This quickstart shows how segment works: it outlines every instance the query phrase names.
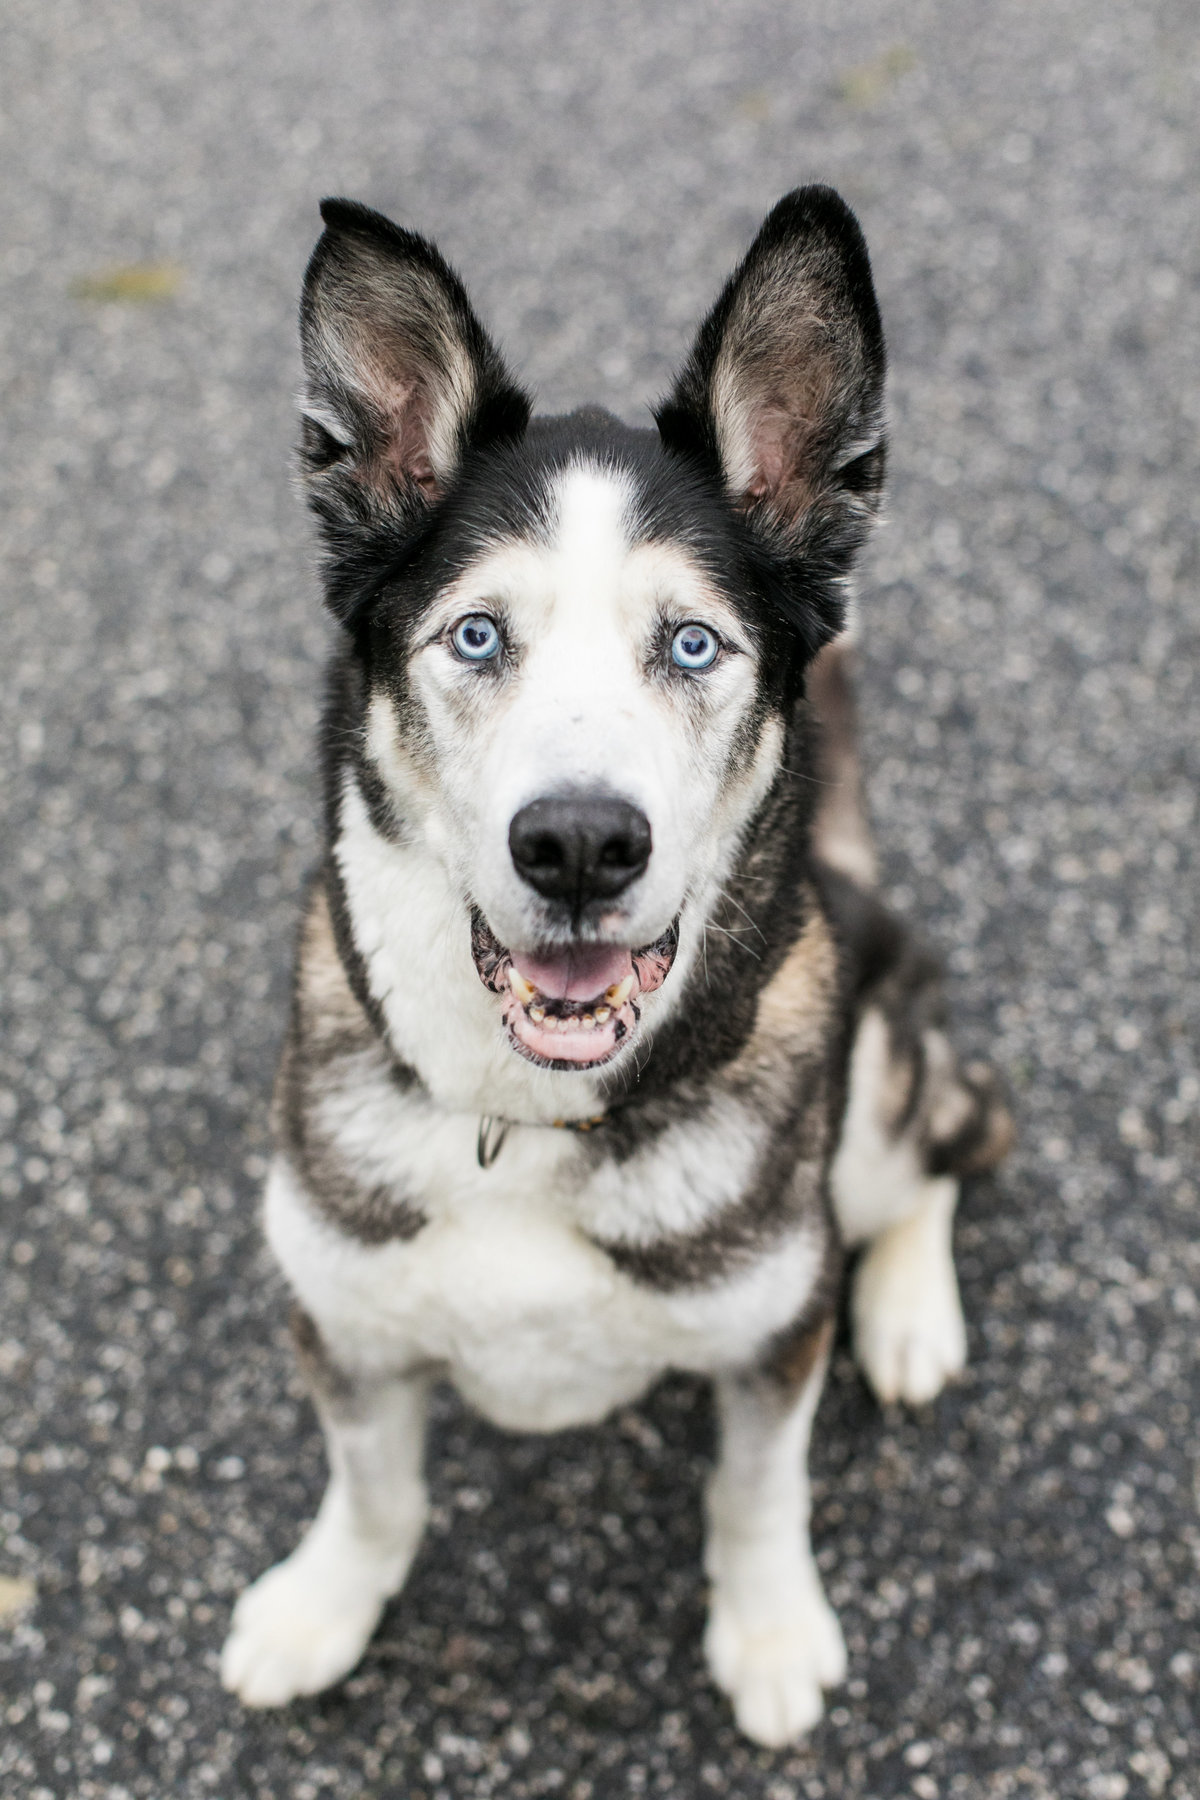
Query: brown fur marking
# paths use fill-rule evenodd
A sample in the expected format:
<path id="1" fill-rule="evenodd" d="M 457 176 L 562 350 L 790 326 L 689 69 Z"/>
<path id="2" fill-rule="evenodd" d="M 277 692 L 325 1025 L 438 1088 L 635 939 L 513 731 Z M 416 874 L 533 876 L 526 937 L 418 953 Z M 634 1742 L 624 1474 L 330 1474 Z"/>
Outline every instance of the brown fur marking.
<path id="1" fill-rule="evenodd" d="M 867 818 L 858 746 L 857 711 L 853 683 L 853 649 L 844 636 L 823 648 L 806 676 L 806 692 L 818 722 L 818 769 L 822 787 L 813 824 L 813 851 L 822 861 L 867 887 L 873 887 L 878 879 L 877 858 Z"/>
<path id="2" fill-rule="evenodd" d="M 350 1407 L 355 1395 L 354 1383 L 333 1360 L 317 1324 L 299 1303 L 294 1303 L 289 1311 L 288 1322 L 297 1361 L 312 1395 L 331 1409 L 344 1412 Z"/>
<path id="3" fill-rule="evenodd" d="M 322 1097 L 344 1084 L 361 1081 L 364 1058 L 402 1087 L 412 1081 L 411 1073 L 393 1062 L 352 989 L 339 950 L 327 895 L 320 881 L 313 888 L 301 928 L 292 1017 L 276 1088 L 274 1115 L 277 1138 L 302 1179 L 313 1202 L 331 1222 L 362 1243 L 373 1245 L 414 1238 L 426 1222 L 423 1214 L 388 1187 L 365 1186 L 345 1164 L 337 1148 L 319 1126 L 316 1117 Z"/>
<path id="4" fill-rule="evenodd" d="M 806 1318 L 783 1334 L 772 1348 L 764 1364 L 764 1371 L 782 1387 L 795 1393 L 806 1384 L 813 1372 L 832 1345 L 835 1323 L 833 1316 L 829 1315 L 816 1324 L 809 1323 Z"/>

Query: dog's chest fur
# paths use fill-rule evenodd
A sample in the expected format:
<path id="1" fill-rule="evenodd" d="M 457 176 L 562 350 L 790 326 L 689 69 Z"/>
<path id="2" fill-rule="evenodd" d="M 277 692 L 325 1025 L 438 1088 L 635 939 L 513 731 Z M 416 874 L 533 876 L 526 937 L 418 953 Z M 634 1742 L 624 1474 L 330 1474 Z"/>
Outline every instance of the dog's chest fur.
<path id="1" fill-rule="evenodd" d="M 595 1422 L 618 1404 L 636 1398 L 665 1367 L 705 1372 L 753 1361 L 771 1330 L 784 1331 L 821 1273 L 823 1246 L 818 1232 L 795 1232 L 739 1274 L 712 1287 L 660 1292 L 623 1273 L 562 1209 L 551 1158 L 537 1146 L 524 1155 L 514 1145 L 507 1165 L 437 1209 L 413 1240 L 369 1247 L 351 1241 L 314 1215 L 282 1164 L 267 1193 L 268 1236 L 297 1294 L 356 1375 L 435 1364 L 479 1411 L 501 1427 L 542 1430 Z"/>
<path id="2" fill-rule="evenodd" d="M 759 997 L 755 1024 L 739 1054 L 708 1079 L 686 1083 L 656 1107 L 625 1102 L 587 1133 L 543 1123 L 512 1123 L 492 1166 L 480 1166 L 474 1075 L 438 1097 L 386 1044 L 354 993 L 338 948 L 324 885 L 316 886 L 302 935 L 293 1021 L 276 1099 L 282 1155 L 268 1188 L 267 1215 L 271 1243 L 298 1296 L 351 1374 L 435 1364 L 493 1422 L 516 1428 L 552 1428 L 592 1420 L 639 1393 L 665 1367 L 709 1372 L 750 1363 L 800 1318 L 829 1271 L 830 1236 L 825 1195 L 835 1063 L 829 1051 L 837 998 L 836 953 L 824 916 L 815 911 Z M 480 1030 L 465 1010 L 456 1039 L 461 1070 L 486 1070 L 497 1031 L 485 1012 Z M 367 928 L 362 969 L 372 993 L 381 973 Z M 376 875 L 404 853 L 379 841 Z M 387 1010 L 381 1015 L 403 1029 L 406 1009 Z M 500 1068 L 520 1067 L 499 1042 Z"/>

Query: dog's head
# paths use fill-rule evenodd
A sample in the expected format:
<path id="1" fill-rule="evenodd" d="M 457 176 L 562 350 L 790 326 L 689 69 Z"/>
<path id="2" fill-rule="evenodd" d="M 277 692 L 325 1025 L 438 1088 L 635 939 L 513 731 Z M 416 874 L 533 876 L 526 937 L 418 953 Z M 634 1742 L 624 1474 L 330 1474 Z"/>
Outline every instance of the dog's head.
<path id="1" fill-rule="evenodd" d="M 865 247 L 854 216 L 828 188 L 795 191 L 774 209 L 707 320 L 653 431 L 637 432 L 596 411 L 531 423 L 529 402 L 481 328 L 460 282 L 430 244 L 361 206 L 332 200 L 306 276 L 300 326 L 307 381 L 302 452 L 307 490 L 324 535 L 329 606 L 353 638 L 365 693 L 360 751 L 399 833 L 437 859 L 463 901 L 462 926 L 515 1049 L 537 1065 L 594 1070 L 633 1044 L 644 996 L 669 978 L 682 919 L 710 907 L 753 820 L 780 776 L 787 723 L 813 655 L 842 628 L 845 581 L 878 499 L 883 473 L 883 342 Z"/>

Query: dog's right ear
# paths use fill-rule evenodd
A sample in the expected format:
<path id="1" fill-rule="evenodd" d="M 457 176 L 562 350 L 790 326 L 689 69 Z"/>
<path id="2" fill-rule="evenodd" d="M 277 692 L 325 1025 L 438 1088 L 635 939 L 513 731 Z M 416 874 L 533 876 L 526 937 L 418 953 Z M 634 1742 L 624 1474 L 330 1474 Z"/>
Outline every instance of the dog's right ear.
<path id="1" fill-rule="evenodd" d="M 301 345 L 306 379 L 300 456 L 309 496 L 333 550 L 350 547 L 357 528 L 413 530 L 446 493 L 467 450 L 522 435 L 530 414 L 530 399 L 512 379 L 470 305 L 463 285 L 433 245 L 362 204 L 329 198 L 320 206 L 325 228 L 306 270 L 300 314 Z"/>

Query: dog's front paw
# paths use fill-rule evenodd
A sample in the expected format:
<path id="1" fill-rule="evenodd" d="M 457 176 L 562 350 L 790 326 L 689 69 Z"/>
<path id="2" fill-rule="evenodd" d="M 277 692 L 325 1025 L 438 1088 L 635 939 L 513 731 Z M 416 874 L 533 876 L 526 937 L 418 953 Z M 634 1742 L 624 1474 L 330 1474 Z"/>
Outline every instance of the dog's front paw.
<path id="1" fill-rule="evenodd" d="M 387 1588 L 358 1570 L 334 1568 L 302 1547 L 290 1558 L 270 1569 L 241 1596 L 234 1611 L 231 1630 L 221 1654 L 221 1682 L 247 1706 L 261 1708 L 282 1706 L 297 1696 L 318 1693 L 348 1674 L 359 1661 L 375 1629 L 387 1597 Z"/>
<path id="2" fill-rule="evenodd" d="M 846 1653 L 840 1625 L 817 1584 L 773 1615 L 750 1618 L 718 1590 L 713 1596 L 705 1641 L 706 1658 L 715 1682 L 731 1699 L 739 1727 L 751 1740 L 771 1748 L 780 1748 L 808 1732 L 819 1720 L 823 1711 L 822 1689 L 839 1685 L 846 1672 Z"/>
<path id="3" fill-rule="evenodd" d="M 855 1358 L 879 1400 L 884 1403 L 900 1400 L 915 1406 L 929 1402 L 966 1366 L 966 1329 L 953 1265 L 948 1254 L 913 1253 L 916 1247 L 907 1241 L 905 1225 L 883 1234 L 865 1253 L 856 1275 L 853 1302 Z"/>

